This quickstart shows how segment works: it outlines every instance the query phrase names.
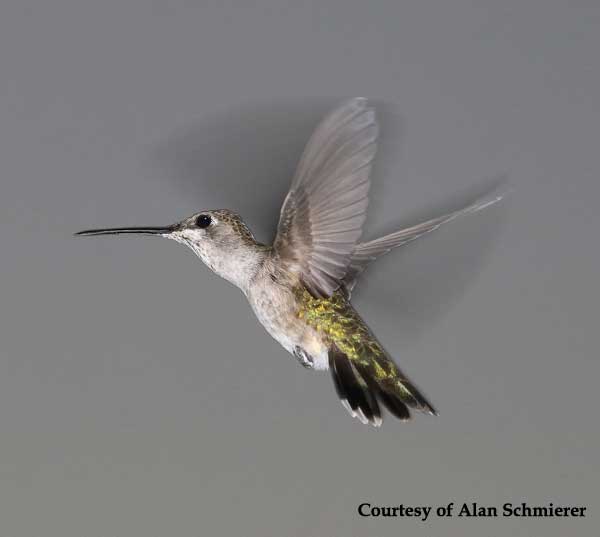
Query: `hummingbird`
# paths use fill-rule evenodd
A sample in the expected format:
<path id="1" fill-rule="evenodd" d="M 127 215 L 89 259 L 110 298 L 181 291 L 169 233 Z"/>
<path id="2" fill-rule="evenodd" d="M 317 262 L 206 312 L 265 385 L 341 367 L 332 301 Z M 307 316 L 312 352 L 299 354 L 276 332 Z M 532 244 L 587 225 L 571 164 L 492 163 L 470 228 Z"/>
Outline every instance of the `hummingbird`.
<path id="1" fill-rule="evenodd" d="M 254 313 L 267 332 L 306 368 L 320 371 L 329 369 L 339 399 L 351 415 L 363 423 L 379 427 L 383 420 L 382 407 L 401 421 L 410 420 L 412 410 L 437 416 L 436 409 L 398 366 L 351 304 L 351 293 L 360 275 L 371 262 L 393 249 L 434 230 L 460 216 L 478 211 L 498 201 L 502 196 L 483 198 L 460 210 L 431 219 L 367 242 L 359 241 L 367 210 L 371 168 L 375 156 L 379 129 L 374 109 L 365 98 L 352 98 L 341 103 L 321 121 L 307 143 L 282 206 L 276 235 L 272 245 L 259 243 L 237 212 L 228 209 L 204 210 L 170 226 L 111 228 L 80 231 L 75 235 L 88 236 L 127 234 L 152 235 L 174 240 L 189 247 L 211 270 L 240 289 L 247 299 Z"/>

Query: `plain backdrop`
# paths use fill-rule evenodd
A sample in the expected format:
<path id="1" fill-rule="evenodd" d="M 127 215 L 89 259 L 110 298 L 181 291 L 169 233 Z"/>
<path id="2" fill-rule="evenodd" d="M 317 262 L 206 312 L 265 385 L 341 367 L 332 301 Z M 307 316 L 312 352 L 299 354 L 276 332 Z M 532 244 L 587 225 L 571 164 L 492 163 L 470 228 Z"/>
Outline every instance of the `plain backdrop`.
<path id="1" fill-rule="evenodd" d="M 539 0 L 282 1 L 4 0 L 0 8 L 0 529 L 1 537 L 324 536 L 596 536 L 599 501 L 599 362 L 600 42 L 598 2 Z M 91 227 L 169 224 L 203 208 L 227 207 L 241 212 L 262 241 L 272 238 L 278 211 L 302 148 L 318 119 L 340 99 L 360 95 L 374 99 L 382 122 L 382 144 L 375 169 L 366 238 L 458 206 L 500 176 L 516 188 L 504 204 L 459 221 L 384 258 L 366 274 L 356 293 L 356 306 L 391 353 L 440 410 L 440 417 L 421 416 L 407 425 L 388 419 L 378 431 L 351 419 L 337 400 L 329 375 L 307 372 L 262 330 L 239 291 L 211 273 L 189 251 L 169 241 L 152 238 L 73 238 L 72 232 Z M 428 521 L 359 518 L 358 503 L 438 505 L 452 501 L 499 505 L 507 501 L 590 506 L 584 519 L 435 519 Z"/>

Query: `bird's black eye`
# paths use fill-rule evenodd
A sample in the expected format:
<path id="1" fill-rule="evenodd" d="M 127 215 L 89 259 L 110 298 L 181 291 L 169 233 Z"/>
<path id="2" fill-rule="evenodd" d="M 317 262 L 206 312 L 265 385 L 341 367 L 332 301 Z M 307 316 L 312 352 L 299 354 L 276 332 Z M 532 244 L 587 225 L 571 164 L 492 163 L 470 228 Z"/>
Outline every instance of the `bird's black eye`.
<path id="1" fill-rule="evenodd" d="M 211 219 L 210 215 L 204 214 L 202 214 L 197 217 L 196 221 L 196 225 L 200 228 L 207 228 L 211 223 Z"/>

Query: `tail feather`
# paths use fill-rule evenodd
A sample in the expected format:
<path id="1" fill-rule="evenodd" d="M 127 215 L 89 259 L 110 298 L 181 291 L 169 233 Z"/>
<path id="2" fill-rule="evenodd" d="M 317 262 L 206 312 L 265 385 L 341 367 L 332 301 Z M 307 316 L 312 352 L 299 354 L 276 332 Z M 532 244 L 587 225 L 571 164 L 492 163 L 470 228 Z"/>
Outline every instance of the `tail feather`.
<path id="1" fill-rule="evenodd" d="M 406 421 L 410 420 L 410 413 L 408 407 L 401 401 L 396 397 L 394 397 L 381 390 L 377 390 L 377 394 L 379 399 L 392 415 L 402 421 Z"/>
<path id="2" fill-rule="evenodd" d="M 364 424 L 370 423 L 376 427 L 382 424 L 381 413 L 376 399 L 363 378 L 350 361 L 345 354 L 334 348 L 329 355 L 330 368 L 338 396 L 351 415 L 358 418 Z"/>
<path id="3" fill-rule="evenodd" d="M 391 381 L 385 381 L 378 384 L 379 391 L 387 396 L 403 404 L 412 409 L 432 415 L 438 414 L 434 407 L 416 387 L 415 385 L 404 376 L 399 376 Z"/>
<path id="4" fill-rule="evenodd" d="M 402 373 L 388 356 L 372 357 L 368 360 L 351 360 L 337 348 L 333 348 L 329 355 L 330 369 L 338 395 L 344 405 L 353 417 L 357 417 L 364 423 L 370 423 L 375 426 L 381 425 L 382 419 L 378 401 L 386 407 L 389 412 L 401 421 L 407 421 L 411 418 L 410 409 L 419 411 L 433 415 L 437 415 L 437 411 L 419 390 Z"/>

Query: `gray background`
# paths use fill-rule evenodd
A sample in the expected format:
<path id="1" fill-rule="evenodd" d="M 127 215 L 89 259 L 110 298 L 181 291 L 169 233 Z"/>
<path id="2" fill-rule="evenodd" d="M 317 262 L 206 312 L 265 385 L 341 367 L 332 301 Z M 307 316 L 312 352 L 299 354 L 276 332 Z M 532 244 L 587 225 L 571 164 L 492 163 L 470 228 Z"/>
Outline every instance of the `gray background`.
<path id="1" fill-rule="evenodd" d="M 0 8 L 0 294 L 0 535 L 8 537 L 81 537 L 193 535 L 296 536 L 595 535 L 599 508 L 598 267 L 600 141 L 600 8 L 593 1 L 388 1 L 249 2 L 5 0 Z M 240 211 L 262 239 L 268 240 L 297 158 L 316 121 L 338 98 L 365 95 L 378 102 L 384 132 L 366 233 L 368 237 L 457 206 L 502 173 L 517 190 L 505 204 L 456 223 L 383 259 L 368 275 L 356 296 L 357 305 L 383 342 L 441 411 L 439 418 L 424 416 L 405 426 L 390 419 L 377 432 L 351 419 L 337 400 L 329 376 L 305 372 L 259 326 L 239 291 L 210 273 L 189 251 L 174 243 L 151 238 L 74 239 L 70 233 L 88 227 L 169 224 L 201 208 L 228 207 Z M 355 509 L 361 501 L 434 505 L 475 500 L 490 505 L 524 501 L 589 505 L 589 518 L 561 520 L 360 520 Z"/>

